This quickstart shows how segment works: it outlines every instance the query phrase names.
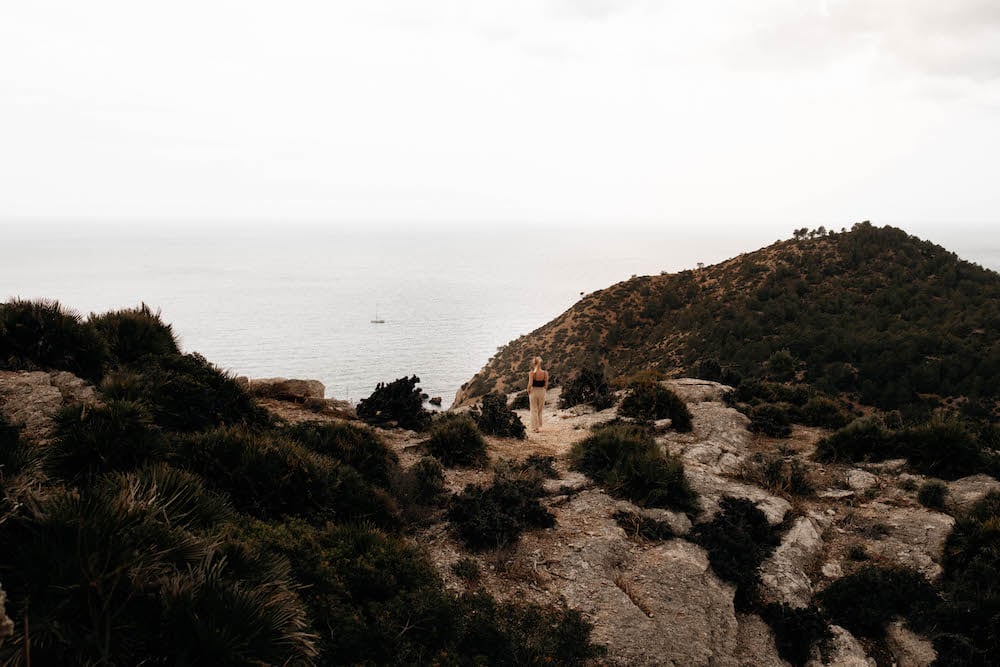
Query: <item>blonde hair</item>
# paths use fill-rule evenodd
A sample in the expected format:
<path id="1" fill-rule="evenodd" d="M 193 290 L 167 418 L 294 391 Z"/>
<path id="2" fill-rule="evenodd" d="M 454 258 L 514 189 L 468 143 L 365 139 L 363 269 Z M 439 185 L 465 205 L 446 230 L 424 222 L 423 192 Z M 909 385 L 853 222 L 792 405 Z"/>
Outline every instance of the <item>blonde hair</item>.
<path id="1" fill-rule="evenodd" d="M 536 368 L 540 367 L 542 362 L 542 358 L 539 356 L 537 356 L 533 358 L 532 362 L 534 367 Z"/>

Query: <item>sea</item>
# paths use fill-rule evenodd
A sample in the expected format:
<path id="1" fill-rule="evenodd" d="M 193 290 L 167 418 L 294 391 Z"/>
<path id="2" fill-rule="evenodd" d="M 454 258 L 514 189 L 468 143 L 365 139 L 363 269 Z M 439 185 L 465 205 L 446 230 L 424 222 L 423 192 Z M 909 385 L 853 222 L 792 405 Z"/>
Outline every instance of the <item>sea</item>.
<path id="1" fill-rule="evenodd" d="M 417 374 L 427 395 L 441 397 L 447 408 L 458 390 L 502 345 L 547 323 L 588 293 L 633 276 L 671 272 L 721 261 L 792 235 L 737 226 L 727 233 L 673 226 L 476 225 L 184 225 L 161 222 L 125 225 L 5 223 L 0 241 L 0 298 L 53 299 L 83 315 L 146 303 L 171 324 L 185 352 L 196 351 L 233 375 L 320 379 L 328 396 L 355 402 L 371 394 L 377 383 Z M 1000 271 L 1000 239 L 976 237 L 951 228 L 940 230 L 947 239 L 918 234 L 988 268 Z"/>

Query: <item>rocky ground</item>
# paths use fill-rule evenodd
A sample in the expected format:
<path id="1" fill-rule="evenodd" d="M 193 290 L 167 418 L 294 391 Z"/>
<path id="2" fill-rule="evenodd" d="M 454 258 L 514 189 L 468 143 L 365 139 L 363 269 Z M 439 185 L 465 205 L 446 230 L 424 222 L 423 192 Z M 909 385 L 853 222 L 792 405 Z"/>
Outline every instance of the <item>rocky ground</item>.
<path id="1" fill-rule="evenodd" d="M 594 624 L 593 639 L 608 648 L 608 664 L 737 667 L 781 665 L 770 630 L 758 616 L 735 613 L 732 586 L 714 575 L 704 550 L 683 537 L 693 526 L 689 516 L 664 510 L 646 510 L 609 496 L 584 476 L 568 469 L 565 457 L 573 443 L 587 436 L 592 425 L 615 418 L 615 407 L 598 413 L 588 408 L 557 409 L 558 390 L 549 391 L 544 429 L 522 441 L 487 437 L 491 461 L 520 460 L 534 454 L 554 457 L 558 479 L 547 480 L 544 504 L 556 516 L 556 527 L 527 533 L 513 547 L 474 555 L 465 550 L 439 515 L 410 537 L 425 549 L 448 586 L 459 591 L 470 584 L 453 573 L 451 566 L 463 558 L 476 558 L 482 575 L 478 583 L 499 598 L 569 606 L 582 612 Z M 785 529 L 781 543 L 760 571 L 769 598 L 803 607 L 814 593 L 864 563 L 905 564 L 932 578 L 939 576 L 943 544 L 954 522 L 952 515 L 923 508 L 915 499 L 922 477 L 908 474 L 900 461 L 855 467 L 813 463 L 810 456 L 822 430 L 797 427 L 788 440 L 772 440 L 749 433 L 746 417 L 722 402 L 725 386 L 700 380 L 680 379 L 667 382 L 687 403 L 693 417 L 693 432 L 681 434 L 663 428 L 658 442 L 684 461 L 687 477 L 700 497 L 702 511 L 694 520 L 709 520 L 724 496 L 746 497 L 764 512 L 770 522 Z M 52 416 L 64 404 L 94 401 L 94 389 L 68 373 L 0 372 L 0 410 L 9 421 L 23 424 L 27 436 L 44 441 L 51 432 Z M 895 623 L 884 647 L 869 646 L 837 627 L 832 653 L 824 664 L 818 657 L 811 665 L 928 665 L 935 658 L 930 643 Z M 814 495 L 794 496 L 785 489 L 760 487 L 749 463 L 755 453 L 780 455 L 799 459 L 816 488 Z M 285 420 L 336 419 L 348 415 L 347 405 L 280 397 L 262 398 L 262 403 Z M 651 542 L 629 537 L 611 516 L 622 508 L 668 522 L 680 538 Z M 984 475 L 950 482 L 948 513 L 960 512 L 1000 483 Z M 423 456 L 420 434 L 399 430 L 380 431 L 406 467 Z M 446 485 L 456 493 L 470 483 L 489 483 L 491 469 L 447 469 Z M 6 626 L 0 614 L 0 637 Z M 518 413 L 527 424 L 527 411 Z"/>

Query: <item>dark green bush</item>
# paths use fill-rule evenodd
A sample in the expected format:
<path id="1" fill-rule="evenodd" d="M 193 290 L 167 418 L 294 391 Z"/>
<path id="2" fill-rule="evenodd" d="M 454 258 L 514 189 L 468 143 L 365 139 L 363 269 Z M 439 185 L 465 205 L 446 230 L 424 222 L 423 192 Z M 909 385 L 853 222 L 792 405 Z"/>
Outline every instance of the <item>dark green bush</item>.
<path id="1" fill-rule="evenodd" d="M 288 426 L 280 430 L 284 435 L 300 443 L 312 451 L 325 455 L 355 468 L 367 481 L 384 487 L 388 485 L 390 474 L 398 463 L 398 457 L 372 429 L 345 422 L 329 422 L 307 421 Z"/>
<path id="2" fill-rule="evenodd" d="M 112 359 L 121 364 L 132 364 L 147 355 L 176 355 L 180 353 L 176 338 L 170 325 L 163 322 L 158 313 L 154 313 L 144 302 L 137 308 L 109 312 L 99 315 L 91 315 L 88 322 L 94 326 L 107 343 Z"/>
<path id="3" fill-rule="evenodd" d="M 650 421 L 671 418 L 671 428 L 681 432 L 690 432 L 693 428 L 691 415 L 685 403 L 674 392 L 655 381 L 641 381 L 631 386 L 619 409 L 619 414 L 628 417 Z"/>
<path id="4" fill-rule="evenodd" d="M 519 391 L 510 402 L 509 406 L 511 410 L 526 410 L 530 409 L 530 399 L 527 391 Z"/>
<path id="5" fill-rule="evenodd" d="M 880 461 L 891 457 L 893 453 L 892 434 L 873 418 L 865 418 L 856 420 L 832 434 L 820 440 L 817 444 L 815 458 L 820 461 L 839 462 L 848 462 L 869 460 Z"/>
<path id="6" fill-rule="evenodd" d="M 948 489 L 946 485 L 937 481 L 929 481 L 920 486 L 917 497 L 921 505 L 932 509 L 943 510 L 945 505 L 945 500 L 948 493 Z"/>
<path id="7" fill-rule="evenodd" d="M 837 401 L 823 396 L 813 396 L 801 407 L 801 422 L 806 425 L 831 429 L 838 429 L 844 427 L 851 421 L 851 417 L 840 405 Z"/>
<path id="8" fill-rule="evenodd" d="M 474 466 L 483 464 L 487 458 L 486 444 L 472 418 L 467 415 L 449 415 L 435 421 L 431 429 L 431 435 L 426 444 L 428 453 L 437 458 L 443 464 L 448 467 L 461 466 Z"/>
<path id="9" fill-rule="evenodd" d="M 785 457 L 774 454 L 756 453 L 751 456 L 743 465 L 741 472 L 742 478 L 777 494 L 786 495 L 808 496 L 813 494 L 815 490 L 807 469 L 801 461 L 793 457 Z"/>
<path id="10" fill-rule="evenodd" d="M 763 434 L 770 437 L 779 438 L 788 438 L 791 434 L 791 421 L 787 409 L 778 404 L 763 403 L 752 407 L 749 412 L 750 423 L 749 428 L 751 432 Z"/>
<path id="11" fill-rule="evenodd" d="M 614 513 L 612 517 L 616 522 L 626 533 L 629 537 L 655 541 L 659 541 L 671 539 L 676 536 L 673 529 L 667 522 L 655 520 L 637 513 L 622 510 Z"/>
<path id="12" fill-rule="evenodd" d="M 94 327 L 53 301 L 27 301 L 16 299 L 0 304 L 0 368 L 11 370 L 65 370 L 94 383 L 99 382 L 108 359 L 108 351 L 106 343 Z"/>
<path id="13" fill-rule="evenodd" d="M 684 476 L 683 464 L 677 458 L 664 453 L 645 429 L 617 426 L 602 429 L 573 445 L 569 456 L 572 466 L 605 486 L 612 495 L 627 498 L 641 505 L 652 507 L 667 507 L 691 513 L 698 512 L 697 497 Z"/>
<path id="14" fill-rule="evenodd" d="M 49 447 L 48 466 L 52 474 L 69 481 L 78 482 L 100 473 L 133 470 L 148 462 L 162 459 L 166 452 L 166 445 L 163 437 L 144 405 L 136 402 L 113 400 L 102 406 L 71 406 L 62 410 L 56 417 L 55 442 Z"/>
<path id="15" fill-rule="evenodd" d="M 903 456 L 914 469 L 924 474 L 945 479 L 954 479 L 983 471 L 986 461 L 976 437 L 962 424 L 953 420 L 933 420 L 924 424 L 903 429 L 895 434 L 893 441 L 893 447 L 898 456 Z"/>
<path id="16" fill-rule="evenodd" d="M 270 417 L 232 377 L 220 371 L 198 354 L 146 356 L 141 363 L 129 371 L 112 373 L 101 387 L 106 397 L 143 401 L 148 405 L 156 423 L 167 431 L 194 431 L 221 425 L 256 427 L 264 427 L 270 425 Z"/>
<path id="17" fill-rule="evenodd" d="M 774 632 L 776 647 L 781 657 L 795 667 L 804 667 L 810 659 L 812 647 L 818 645 L 822 647 L 830 642 L 833 636 L 828 623 L 816 607 L 811 605 L 804 608 L 794 608 L 782 603 L 771 603 L 763 607 L 760 611 L 761 616 Z"/>
<path id="18" fill-rule="evenodd" d="M 228 494 L 236 509 L 262 519 L 290 516 L 310 516 L 317 520 L 330 519 L 345 522 L 367 521 L 383 527 L 393 526 L 397 522 L 394 505 L 385 493 L 369 485 L 354 468 L 310 451 L 295 441 L 274 434 L 255 434 L 242 429 L 226 428 L 186 436 L 177 440 L 172 456 L 172 464 L 201 475 L 213 489 Z"/>
<path id="19" fill-rule="evenodd" d="M 447 495 L 444 470 L 440 462 L 432 456 L 425 456 L 408 468 L 398 472 L 393 481 L 393 492 L 403 507 L 410 522 L 420 521 L 429 517 L 429 509 L 440 505 Z"/>
<path id="20" fill-rule="evenodd" d="M 711 522 L 700 524 L 693 529 L 691 535 L 694 541 L 706 550 L 713 569 L 719 577 L 736 585 L 734 603 L 738 611 L 750 611 L 759 601 L 759 567 L 780 542 L 777 532 L 769 525 L 765 516 L 751 501 L 742 498 L 724 497 L 720 502 L 720 510 Z"/>
<path id="21" fill-rule="evenodd" d="M 524 439 L 526 430 L 524 424 L 515 412 L 507 407 L 505 394 L 491 393 L 482 397 L 481 406 L 472 408 L 469 414 L 476 423 L 479 429 L 483 433 L 500 437 L 508 437 L 520 439 Z"/>
<path id="22" fill-rule="evenodd" d="M 383 425 L 394 423 L 400 427 L 421 432 L 431 424 L 431 413 L 423 407 L 423 396 L 419 386 L 420 378 L 415 376 L 399 378 L 387 384 L 380 382 L 369 397 L 360 401 L 355 409 L 359 418 L 370 424 Z"/>
<path id="23" fill-rule="evenodd" d="M 880 567 L 868 565 L 849 575 L 835 581 L 827 588 L 819 593 L 817 597 L 833 622 L 862 637 L 882 637 L 886 623 L 898 617 L 904 617 L 911 627 L 918 631 L 922 628 L 926 628 L 931 614 L 940 601 L 937 592 L 923 576 L 914 571 L 899 567 Z"/>
<path id="24" fill-rule="evenodd" d="M 599 410 L 608 409 L 614 402 L 614 396 L 602 370 L 598 368 L 584 368 L 571 376 L 567 382 L 562 386 L 560 397 L 560 407 L 564 409 L 577 405 L 588 404 Z"/>
<path id="25" fill-rule="evenodd" d="M 548 528 L 555 525 L 555 517 L 541 506 L 538 500 L 542 493 L 538 480 L 497 476 L 489 487 L 484 488 L 477 485 L 468 485 L 462 493 L 452 498 L 448 511 L 448 518 L 454 524 L 459 536 L 468 548 L 477 550 L 494 549 L 516 542 L 522 531 L 533 528 Z"/>

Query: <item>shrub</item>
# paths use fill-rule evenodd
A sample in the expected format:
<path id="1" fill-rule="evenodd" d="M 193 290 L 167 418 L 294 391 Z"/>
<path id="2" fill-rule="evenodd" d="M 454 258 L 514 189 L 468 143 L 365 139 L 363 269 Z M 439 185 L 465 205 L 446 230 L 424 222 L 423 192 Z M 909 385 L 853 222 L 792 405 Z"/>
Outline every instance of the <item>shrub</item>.
<path id="1" fill-rule="evenodd" d="M 847 553 L 849 559 L 856 561 L 864 561 L 869 559 L 866 547 L 862 544 L 858 543 L 851 546 Z"/>
<path id="2" fill-rule="evenodd" d="M 474 558 L 468 557 L 464 557 L 452 564 L 451 569 L 455 575 L 469 583 L 474 583 L 479 581 L 481 574 L 479 563 Z"/>
<path id="3" fill-rule="evenodd" d="M 212 488 L 228 494 L 237 510 L 265 519 L 287 516 L 311 516 L 318 520 L 333 519 L 344 522 L 368 521 L 381 526 L 392 526 L 396 523 L 395 508 L 385 493 L 370 486 L 354 468 L 308 450 L 296 442 L 271 434 L 254 434 L 242 429 L 224 428 L 187 436 L 176 441 L 172 459 L 173 464 L 200 474 Z"/>
<path id="4" fill-rule="evenodd" d="M 657 382 L 641 382 L 633 385 L 619 408 L 619 414 L 628 417 L 649 421 L 670 418 L 674 429 L 681 432 L 688 432 L 692 430 L 692 422 L 691 415 L 686 405 L 674 392 Z"/>
<path id="5" fill-rule="evenodd" d="M 802 424 L 830 429 L 838 429 L 844 427 L 851 421 L 850 417 L 835 400 L 822 396 L 814 396 L 803 405 L 801 410 Z"/>
<path id="6" fill-rule="evenodd" d="M 948 489 L 946 485 L 937 481 L 929 481 L 920 486 L 917 498 L 921 505 L 932 509 L 943 510 L 946 497 L 948 493 Z"/>
<path id="7" fill-rule="evenodd" d="M 510 402 L 509 409 L 516 410 L 526 410 L 530 409 L 530 399 L 527 391 L 521 390 L 523 391 L 518 392 Z"/>
<path id="8" fill-rule="evenodd" d="M 602 429 L 573 445 L 569 456 L 572 466 L 607 487 L 610 494 L 629 499 L 641 505 L 653 507 L 668 507 L 688 512 L 697 512 L 697 497 L 684 476 L 683 464 L 677 458 L 663 453 L 645 429 L 617 426 Z"/>
<path id="9" fill-rule="evenodd" d="M 768 523 L 764 514 L 748 500 L 742 498 L 724 497 L 720 502 L 720 511 L 711 522 L 696 525 L 691 534 L 693 540 L 707 551 L 712 568 L 719 577 L 736 585 L 734 603 L 738 611 L 747 611 L 753 608 L 759 597 L 759 579 L 758 570 L 761 564 L 770 554 L 780 541 L 777 534 Z"/>
<path id="10" fill-rule="evenodd" d="M 107 397 L 141 400 L 147 403 L 156 423 L 167 431 L 194 431 L 221 425 L 261 427 L 270 425 L 270 417 L 233 378 L 219 370 L 198 354 L 149 356 L 143 359 L 141 366 L 132 367 L 129 372 L 112 373 L 102 387 Z"/>
<path id="11" fill-rule="evenodd" d="M 353 467 L 369 482 L 387 487 L 392 470 L 398 463 L 398 457 L 372 429 L 344 422 L 329 422 L 307 421 L 288 426 L 280 430 L 284 435 L 300 443 L 312 451 L 332 458 Z"/>
<path id="12" fill-rule="evenodd" d="M 787 410 L 782 405 L 765 403 L 752 407 L 749 412 L 750 422 L 749 429 L 755 433 L 761 433 L 770 437 L 779 438 L 788 438 L 791 434 L 791 421 Z"/>
<path id="13" fill-rule="evenodd" d="M 962 424 L 953 420 L 934 420 L 925 424 L 910 427 L 897 432 L 893 439 L 893 447 L 897 454 L 906 457 L 910 465 L 916 470 L 924 474 L 945 479 L 953 479 L 983 471 L 985 459 L 975 436 Z"/>
<path id="14" fill-rule="evenodd" d="M 483 464 L 487 458 L 486 444 L 472 418 L 466 415 L 450 415 L 436 421 L 432 427 L 430 437 L 426 444 L 428 453 L 440 460 L 445 466 L 473 466 Z"/>
<path id="15" fill-rule="evenodd" d="M 108 350 L 105 342 L 93 326 L 82 321 L 78 315 L 62 308 L 57 301 L 27 301 L 16 299 L 0 304 L 0 368 L 12 370 L 23 370 L 50 369 L 67 371 L 95 383 L 99 381 L 108 358 Z"/>
<path id="16" fill-rule="evenodd" d="M 445 483 L 444 469 L 438 460 L 430 456 L 425 456 L 408 468 L 399 473 L 393 487 L 395 494 L 408 509 L 413 511 L 412 519 L 418 519 L 423 512 L 421 508 L 433 507 L 439 504 L 447 494 Z"/>
<path id="17" fill-rule="evenodd" d="M 79 482 L 99 473 L 134 470 L 146 462 L 162 459 L 165 454 L 165 441 L 145 407 L 137 402 L 112 400 L 103 406 L 71 406 L 62 410 L 56 417 L 55 442 L 49 448 L 48 466 L 52 472 L 63 479 Z"/>
<path id="18" fill-rule="evenodd" d="M 112 358 L 119 363 L 130 364 L 147 355 L 176 355 L 180 353 L 176 338 L 170 325 L 163 322 L 159 313 L 155 313 L 144 303 L 138 308 L 109 312 L 99 315 L 91 315 L 89 321 L 106 341 Z"/>
<path id="19" fill-rule="evenodd" d="M 671 539 L 676 536 L 673 529 L 667 522 L 655 520 L 637 513 L 622 510 L 614 513 L 612 517 L 616 522 L 626 533 L 629 537 L 655 541 L 659 541 Z"/>
<path id="20" fill-rule="evenodd" d="M 602 370 L 598 368 L 584 368 L 576 373 L 563 385 L 560 397 L 560 407 L 564 409 L 582 404 L 588 404 L 599 410 L 608 409 L 614 402 L 614 396 Z"/>
<path id="21" fill-rule="evenodd" d="M 772 603 L 763 607 L 760 612 L 761 617 L 768 623 L 775 635 L 775 644 L 781 657 L 795 667 L 804 667 L 810 659 L 812 647 L 818 644 L 821 648 L 832 640 L 833 636 L 828 623 L 816 607 L 811 605 L 804 608 L 794 608 L 782 603 Z"/>
<path id="22" fill-rule="evenodd" d="M 756 453 L 743 463 L 740 476 L 745 480 L 767 489 L 773 493 L 784 495 L 808 496 L 814 494 L 814 486 L 805 465 L 796 458 L 787 458 L 772 454 Z"/>
<path id="23" fill-rule="evenodd" d="M 532 480 L 496 476 L 492 485 L 485 488 L 475 485 L 468 485 L 462 493 L 452 498 L 448 511 L 448 518 L 454 524 L 461 539 L 468 548 L 478 550 L 497 548 L 516 542 L 522 531 L 531 528 L 548 528 L 555 525 L 555 517 L 540 505 L 538 498 L 542 493 L 540 486 Z"/>
<path id="24" fill-rule="evenodd" d="M 880 461 L 892 456 L 892 436 L 879 422 L 871 418 L 856 420 L 832 434 L 820 440 L 817 444 L 815 458 L 820 461 L 839 462 L 861 461 L 865 460 Z"/>
<path id="25" fill-rule="evenodd" d="M 507 407 L 505 394 L 491 393 L 484 396 L 478 408 L 474 407 L 469 414 L 476 423 L 479 429 L 483 433 L 500 437 L 508 437 L 520 439 L 524 439 L 526 430 L 524 424 L 515 412 Z"/>
<path id="26" fill-rule="evenodd" d="M 420 381 L 419 377 L 415 376 L 400 378 L 387 384 L 380 382 L 369 397 L 360 401 L 356 408 L 357 415 L 368 424 L 384 425 L 395 422 L 399 427 L 419 431 L 426 429 L 431 421 L 431 413 L 423 407 L 423 399 L 421 389 L 417 386 Z"/>
<path id="27" fill-rule="evenodd" d="M 555 458 L 551 456 L 545 456 L 536 454 L 532 454 L 519 464 L 520 470 L 529 470 L 534 471 L 543 478 L 550 479 L 557 479 L 559 475 L 554 466 Z"/>
<path id="28" fill-rule="evenodd" d="M 858 636 L 869 637 L 881 637 L 886 624 L 897 617 L 904 617 L 915 630 L 926 627 L 929 616 L 939 602 L 938 594 L 922 575 L 914 571 L 899 567 L 880 567 L 868 565 L 849 575 L 835 581 L 827 588 L 818 594 L 818 599 L 833 621 Z"/>

